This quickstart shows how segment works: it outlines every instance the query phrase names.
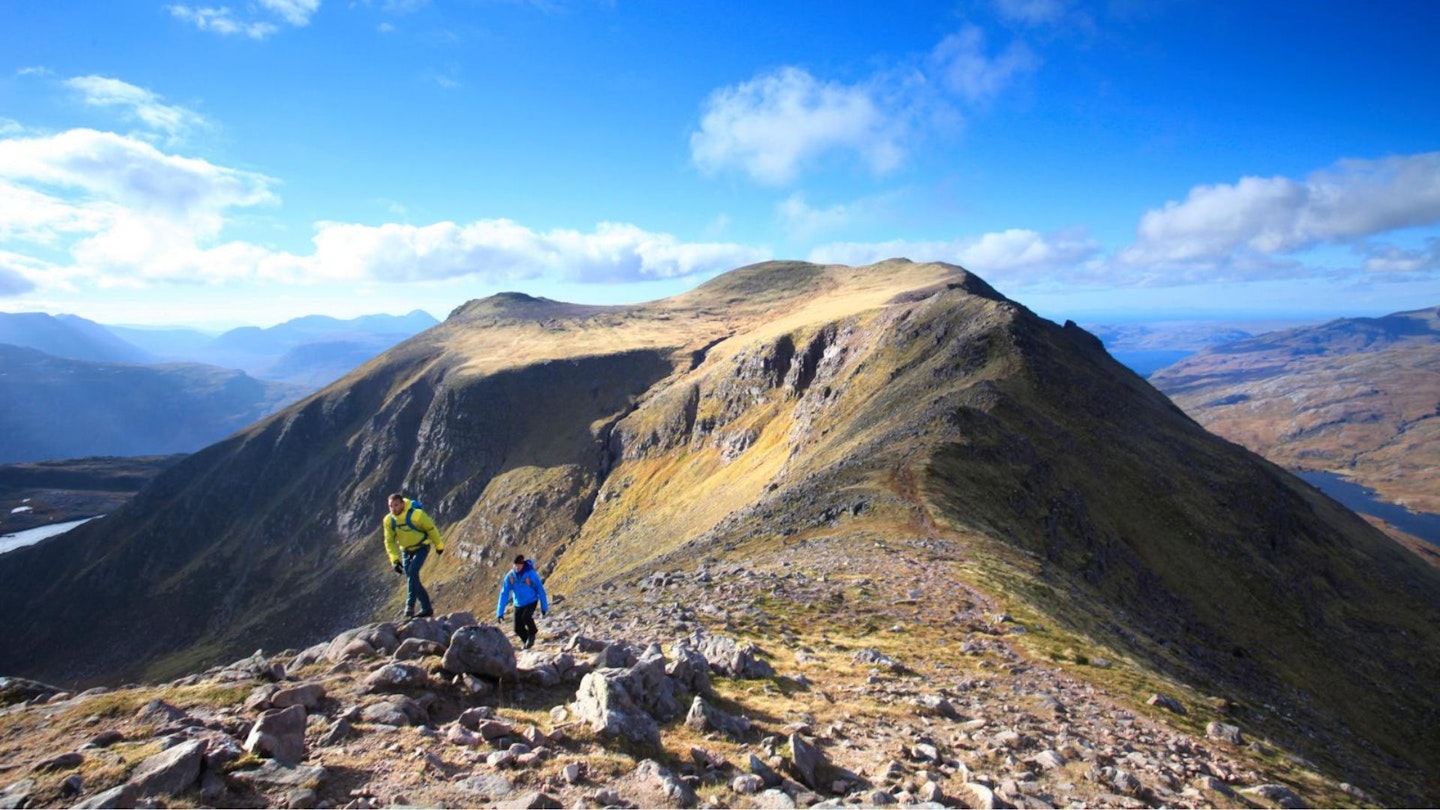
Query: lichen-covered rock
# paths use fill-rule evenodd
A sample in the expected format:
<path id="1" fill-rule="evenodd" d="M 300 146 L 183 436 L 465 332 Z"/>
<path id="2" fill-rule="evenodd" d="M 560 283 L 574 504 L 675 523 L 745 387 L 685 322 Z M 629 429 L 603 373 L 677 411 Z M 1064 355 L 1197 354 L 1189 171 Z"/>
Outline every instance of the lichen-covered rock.
<path id="1" fill-rule="evenodd" d="M 581 681 L 574 703 L 575 714 L 598 733 L 619 736 L 642 742 L 659 744 L 659 729 L 654 719 L 635 702 L 626 687 L 627 670 L 607 668 L 588 673 Z"/>
<path id="2" fill-rule="evenodd" d="M 250 732 L 245 744 L 246 750 L 259 756 L 274 758 L 288 764 L 298 763 L 306 753 L 304 736 L 307 715 L 303 706 L 296 705 L 281 709 L 273 709 L 262 713 Z"/>
<path id="3" fill-rule="evenodd" d="M 156 796 L 163 797 L 177 796 L 198 782 L 207 745 L 201 740 L 192 740 L 180 744 L 145 759 L 135 770 L 128 781 L 134 789 L 134 795 L 144 797 Z"/>
<path id="4" fill-rule="evenodd" d="M 502 679 L 515 677 L 516 671 L 515 649 L 503 631 L 492 625 L 473 625 L 456 630 L 442 660 L 442 666 L 446 671 L 459 674 L 467 673 Z"/>

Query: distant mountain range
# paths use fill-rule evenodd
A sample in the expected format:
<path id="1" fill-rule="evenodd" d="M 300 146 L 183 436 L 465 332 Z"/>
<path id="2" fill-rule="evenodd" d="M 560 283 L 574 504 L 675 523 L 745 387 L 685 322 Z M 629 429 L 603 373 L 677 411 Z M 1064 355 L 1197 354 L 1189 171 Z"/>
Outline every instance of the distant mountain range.
<path id="1" fill-rule="evenodd" d="M 107 327 L 76 316 L 36 313 L 0 314 L 0 463 L 108 455 L 148 455 L 190 452 L 214 442 L 337 379 L 397 343 L 436 324 L 435 318 L 419 310 L 404 316 L 375 315 L 346 320 L 311 315 L 265 329 L 248 327 L 213 336 L 193 330 Z"/>
<path id="2" fill-rule="evenodd" d="M 1101 340 L 1113 357 L 1143 377 L 1210 347 L 1244 339 L 1262 331 L 1247 323 L 1245 328 L 1225 322 L 1157 322 L 1143 323 L 1088 325 L 1084 327 Z"/>
<path id="3" fill-rule="evenodd" d="M 0 344 L 0 463 L 99 456 L 135 456 L 194 452 L 302 397 L 309 389 L 291 384 L 256 380 L 240 371 L 190 363 L 147 365 L 91 362 L 55 357 L 32 349 Z"/>
<path id="4" fill-rule="evenodd" d="M 1387 499 L 1424 512 L 1440 512 L 1440 405 L 1440 307 L 1375 317 L 1339 319 L 1321 325 L 1270 332 L 1207 349 L 1153 374 L 1149 380 L 1206 428 L 1291 469 L 1337 472 L 1375 491 Z"/>

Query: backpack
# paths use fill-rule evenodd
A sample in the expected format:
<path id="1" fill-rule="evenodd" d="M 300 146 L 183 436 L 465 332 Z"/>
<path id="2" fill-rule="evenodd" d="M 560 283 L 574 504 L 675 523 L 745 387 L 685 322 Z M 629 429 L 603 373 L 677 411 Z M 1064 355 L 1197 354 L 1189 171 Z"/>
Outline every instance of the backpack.
<path id="1" fill-rule="evenodd" d="M 417 497 L 410 499 L 410 505 L 406 510 L 404 519 L 407 527 L 412 531 L 420 531 L 424 536 L 424 540 L 428 541 L 428 530 L 419 529 L 412 521 L 413 512 L 417 509 L 423 509 L 423 506 Z M 390 514 L 389 518 L 391 531 L 394 532 L 398 530 L 398 524 L 395 514 Z"/>

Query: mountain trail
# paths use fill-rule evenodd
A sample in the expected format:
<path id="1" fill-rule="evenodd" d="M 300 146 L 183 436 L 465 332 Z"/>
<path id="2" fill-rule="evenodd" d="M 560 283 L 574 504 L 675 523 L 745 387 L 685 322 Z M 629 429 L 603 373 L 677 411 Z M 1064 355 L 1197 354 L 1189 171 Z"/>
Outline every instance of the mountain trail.
<path id="1" fill-rule="evenodd" d="M 857 536 L 842 542 L 797 542 L 779 562 L 706 558 L 688 570 L 658 571 L 575 598 L 556 597 L 537 650 L 516 651 L 508 629 L 461 611 L 434 619 L 366 625 L 304 650 L 254 656 L 164 684 L 92 690 L 76 695 L 17 679 L 6 680 L 0 726 L 0 796 L 7 806 L 216 806 L 827 807 L 899 804 L 938 807 L 1282 807 L 1367 803 L 1362 792 L 1322 780 L 1228 722 L 1199 723 L 1214 707 L 1159 693 L 1145 706 L 1126 694 L 1123 662 L 1041 660 L 1024 642 L 1044 629 L 1027 625 L 948 573 L 964 554 L 953 541 L 917 539 L 909 546 Z"/>

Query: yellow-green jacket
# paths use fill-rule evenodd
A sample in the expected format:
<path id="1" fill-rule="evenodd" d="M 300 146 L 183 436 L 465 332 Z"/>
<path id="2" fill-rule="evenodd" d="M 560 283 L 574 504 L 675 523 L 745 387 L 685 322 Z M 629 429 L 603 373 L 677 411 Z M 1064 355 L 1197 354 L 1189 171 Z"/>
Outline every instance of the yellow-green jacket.
<path id="1" fill-rule="evenodd" d="M 441 535 L 432 518 L 410 499 L 405 499 L 405 508 L 398 517 L 387 510 L 382 522 L 385 548 L 392 564 L 400 562 L 402 550 L 412 550 L 427 542 L 438 551 L 444 551 L 444 544 Z"/>

